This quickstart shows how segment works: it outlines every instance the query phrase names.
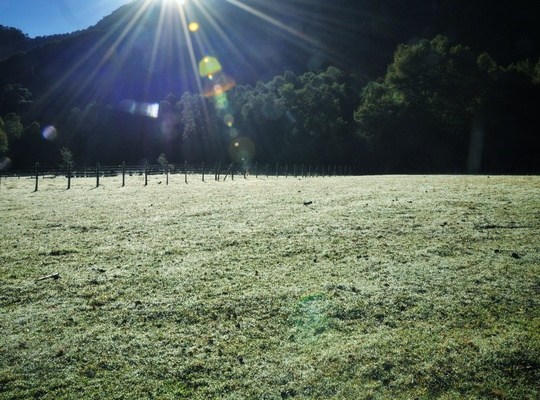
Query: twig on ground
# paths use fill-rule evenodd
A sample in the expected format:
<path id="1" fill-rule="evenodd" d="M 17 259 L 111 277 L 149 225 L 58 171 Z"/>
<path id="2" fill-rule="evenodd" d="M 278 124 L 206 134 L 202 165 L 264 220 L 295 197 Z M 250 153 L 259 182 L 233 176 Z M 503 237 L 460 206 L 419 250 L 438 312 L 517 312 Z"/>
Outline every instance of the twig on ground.
<path id="1" fill-rule="evenodd" d="M 55 273 L 38 278 L 36 281 L 44 281 L 42 280 L 52 279 L 56 280 L 60 278 L 60 274 L 57 272 Z"/>

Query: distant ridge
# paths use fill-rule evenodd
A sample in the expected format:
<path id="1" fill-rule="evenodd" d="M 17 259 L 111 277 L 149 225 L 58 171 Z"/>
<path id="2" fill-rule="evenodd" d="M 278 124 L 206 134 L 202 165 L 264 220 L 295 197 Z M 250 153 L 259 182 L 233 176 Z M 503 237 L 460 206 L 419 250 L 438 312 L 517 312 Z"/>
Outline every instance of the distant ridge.
<path id="1" fill-rule="evenodd" d="M 189 6 L 188 18 L 202 22 L 201 34 L 205 39 L 204 45 L 194 50 L 196 61 L 209 53 L 219 58 L 225 69 L 239 83 L 253 84 L 258 80 L 267 80 L 287 70 L 300 73 L 333 65 L 367 79 L 374 79 L 384 73 L 397 45 L 440 34 L 446 35 L 452 41 L 471 46 L 476 52 L 487 51 L 500 63 L 506 64 L 526 58 L 536 59 L 540 54 L 540 45 L 535 38 L 540 37 L 540 26 L 537 21 L 540 10 L 540 1 L 524 0 L 518 4 L 497 4 L 484 0 L 472 3 L 464 1 L 422 0 L 411 2 L 383 2 L 372 0 L 299 1 L 279 0 L 264 4 L 250 0 L 243 0 L 244 8 L 233 6 L 234 1 L 207 0 L 205 12 Z M 29 88 L 36 98 L 44 97 L 52 109 L 95 101 L 116 102 L 126 98 L 135 98 L 142 101 L 156 101 L 169 94 L 196 90 L 188 45 L 184 38 L 178 13 L 165 16 L 165 25 L 160 25 L 161 2 L 151 3 L 147 9 L 140 11 L 146 0 L 138 0 L 120 7 L 93 26 L 71 34 L 48 36 L 31 39 L 15 28 L 0 27 L 0 85 L 19 83 Z M 253 15 L 248 9 L 256 9 L 264 18 Z M 89 87 L 81 91 L 82 83 Z"/>

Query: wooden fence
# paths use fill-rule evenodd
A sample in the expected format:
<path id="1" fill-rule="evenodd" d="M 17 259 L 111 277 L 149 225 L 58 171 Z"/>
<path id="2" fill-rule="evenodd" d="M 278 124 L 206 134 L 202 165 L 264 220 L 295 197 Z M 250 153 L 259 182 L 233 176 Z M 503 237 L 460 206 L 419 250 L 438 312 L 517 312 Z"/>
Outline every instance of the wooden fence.
<path id="1" fill-rule="evenodd" d="M 284 177 L 305 178 L 347 176 L 356 175 L 353 167 L 346 165 L 339 165 L 327 166 L 300 164 L 274 164 L 266 163 L 262 164 L 256 163 L 252 165 L 233 163 L 216 163 L 209 165 L 205 163 L 191 163 L 187 162 L 179 164 L 155 165 L 148 164 L 135 166 L 124 163 L 117 165 L 107 165 L 103 166 L 99 163 L 91 167 L 86 166 L 80 167 L 69 164 L 65 167 L 43 167 L 36 163 L 34 169 L 0 171 L 0 186 L 2 179 L 10 178 L 33 178 L 35 182 L 34 191 L 38 191 L 40 179 L 63 177 L 66 181 L 67 190 L 71 188 L 73 179 L 86 178 L 94 179 L 96 188 L 100 186 L 100 178 L 109 177 L 119 177 L 122 187 L 126 186 L 126 176 L 141 176 L 144 180 L 144 185 L 148 186 L 148 177 L 154 175 L 163 175 L 165 179 L 165 184 L 169 185 L 169 176 L 174 175 L 181 175 L 185 184 L 194 179 L 222 181 L 233 180 L 239 177 L 244 179 L 266 177 Z"/>

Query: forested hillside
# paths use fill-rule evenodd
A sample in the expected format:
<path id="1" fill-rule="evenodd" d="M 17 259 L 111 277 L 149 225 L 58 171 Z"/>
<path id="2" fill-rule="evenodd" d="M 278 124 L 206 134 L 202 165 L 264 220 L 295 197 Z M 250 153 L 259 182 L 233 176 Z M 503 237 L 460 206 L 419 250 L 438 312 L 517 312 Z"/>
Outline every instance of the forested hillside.
<path id="1" fill-rule="evenodd" d="M 61 37 L 30 39 L 16 29 L 2 28 L 2 53 L 11 55 L 0 62 L 0 151 L 3 167 L 26 167 L 37 161 L 51 165 L 64 162 L 67 153 L 78 164 L 156 161 L 162 153 L 170 160 L 212 161 L 342 163 L 354 164 L 366 172 L 492 172 L 531 173 L 540 171 L 536 155 L 540 149 L 537 111 L 540 100 L 540 53 L 537 42 L 539 2 L 523 1 L 519 6 L 484 2 L 442 1 L 388 2 L 372 1 L 300 2 L 280 1 L 270 4 L 209 1 L 208 9 L 186 8 L 186 15 L 165 12 L 159 1 L 145 8 L 140 0 L 122 7 L 90 29 Z M 200 21 L 200 32 L 189 32 L 184 21 Z M 216 62 L 214 70 L 201 73 L 201 64 L 210 59 Z"/>

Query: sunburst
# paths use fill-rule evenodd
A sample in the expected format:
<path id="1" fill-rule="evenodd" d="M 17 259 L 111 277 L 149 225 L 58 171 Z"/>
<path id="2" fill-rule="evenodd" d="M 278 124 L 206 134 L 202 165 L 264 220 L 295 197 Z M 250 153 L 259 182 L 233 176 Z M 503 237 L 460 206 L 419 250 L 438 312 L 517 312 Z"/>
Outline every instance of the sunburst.
<path id="1" fill-rule="evenodd" d="M 186 70 L 178 71 L 179 79 L 188 79 L 194 82 L 199 93 L 208 93 L 203 81 L 211 76 L 200 76 L 199 63 L 205 57 L 217 57 L 215 49 L 217 43 L 238 62 L 242 62 L 250 68 L 248 59 L 258 58 L 248 44 L 249 38 L 240 38 L 230 33 L 235 29 L 227 24 L 215 9 L 218 1 L 228 4 L 244 11 L 247 17 L 255 18 L 281 32 L 281 38 L 286 37 L 301 46 L 327 54 L 331 54 L 335 60 L 340 55 L 322 45 L 316 40 L 278 18 L 280 14 L 278 7 L 264 1 L 257 7 L 258 1 L 235 0 L 137 0 L 132 3 L 135 7 L 131 8 L 116 25 L 104 33 L 98 41 L 79 59 L 72 63 L 61 79 L 54 84 L 43 98 L 42 105 L 46 106 L 49 101 L 64 101 L 66 106 L 86 92 L 98 90 L 92 85 L 104 66 L 108 65 L 111 59 L 119 59 L 112 73 L 121 75 L 126 58 L 117 57 L 121 47 L 127 53 L 134 47 L 139 35 L 152 13 L 154 6 L 158 6 L 159 14 L 150 51 L 148 53 L 148 76 L 145 82 L 139 82 L 146 88 L 145 93 L 151 93 L 154 69 L 158 58 L 173 57 L 180 52 L 174 51 L 173 46 L 184 46 L 188 49 L 189 63 L 185 64 L 184 60 L 177 61 L 182 65 L 190 66 L 191 74 Z M 71 99 L 62 97 L 60 91 L 65 84 L 73 79 L 81 69 L 99 54 L 100 58 L 93 70 L 80 81 L 77 90 L 70 94 Z M 162 55 L 166 33 L 177 32 L 171 37 L 167 37 L 170 49 Z M 310 16 L 300 13 L 294 18 L 307 20 Z M 294 10 L 294 5 L 288 5 L 286 10 Z M 153 99 L 137 99 L 141 101 L 147 101 Z M 228 79 L 228 89 L 232 80 Z M 300 0 L 308 3 L 313 0 Z M 110 82 L 115 82 L 113 75 Z M 233 77 L 238 80 L 243 77 Z"/>

